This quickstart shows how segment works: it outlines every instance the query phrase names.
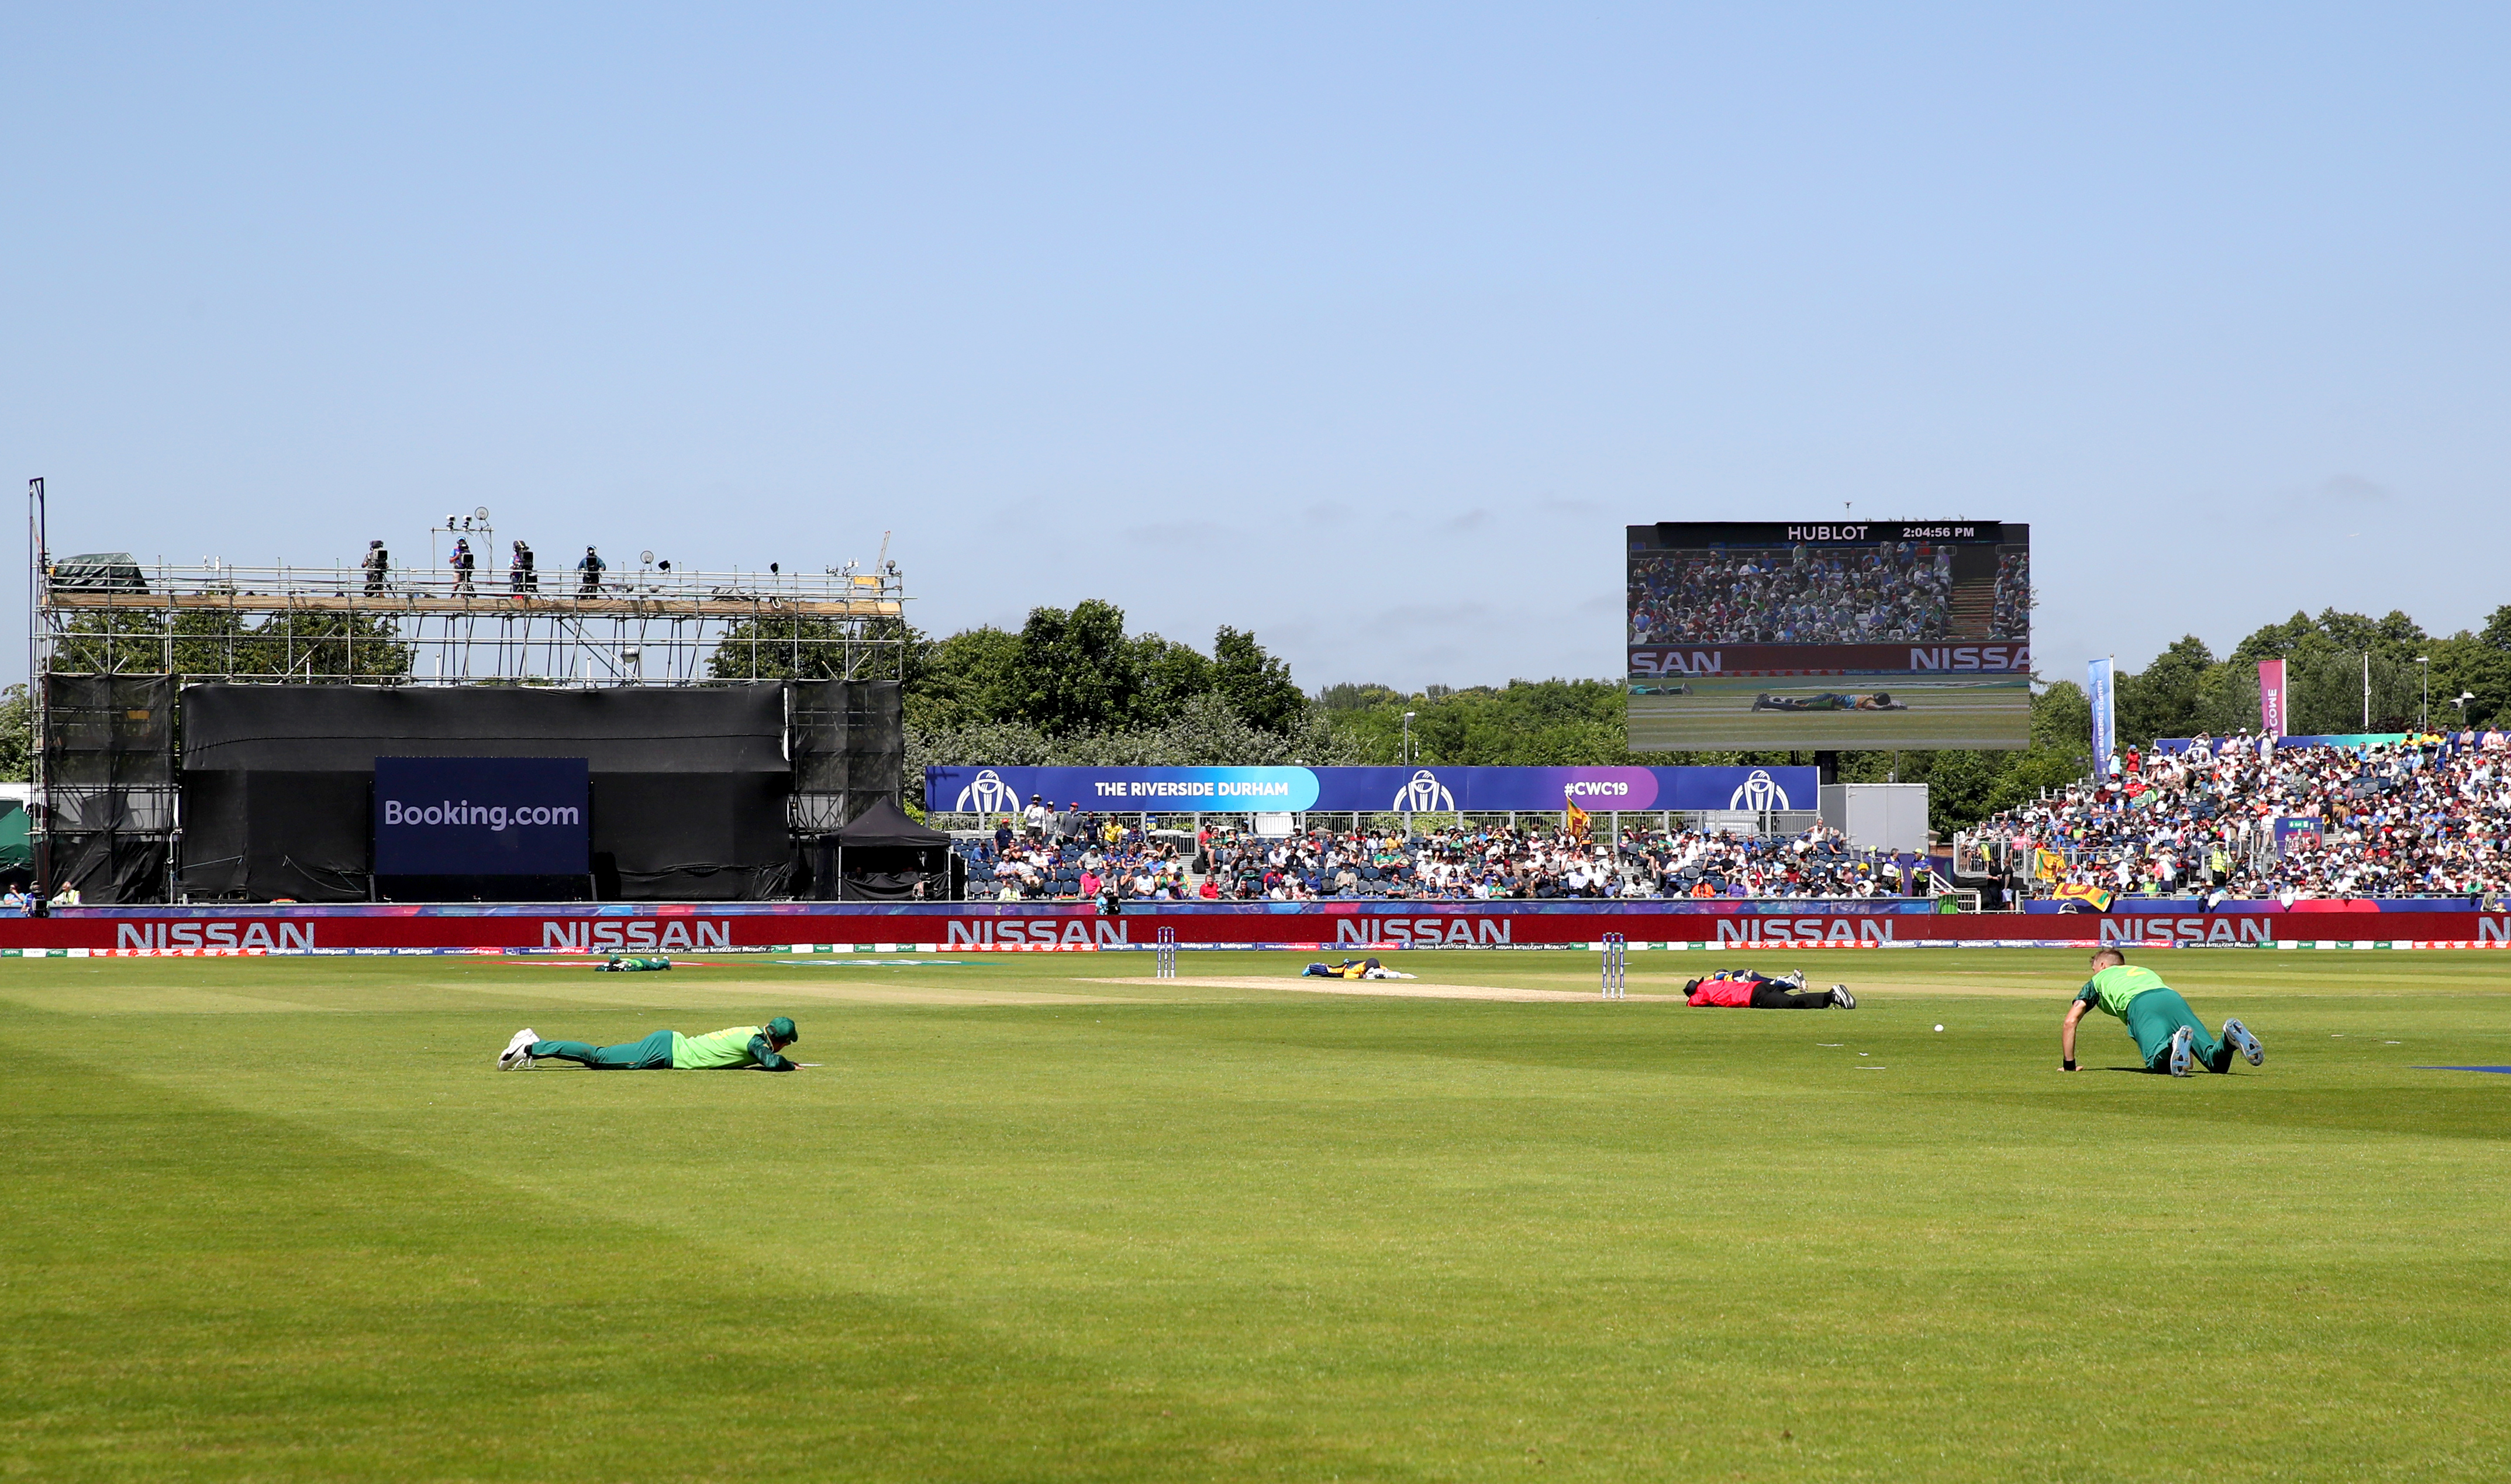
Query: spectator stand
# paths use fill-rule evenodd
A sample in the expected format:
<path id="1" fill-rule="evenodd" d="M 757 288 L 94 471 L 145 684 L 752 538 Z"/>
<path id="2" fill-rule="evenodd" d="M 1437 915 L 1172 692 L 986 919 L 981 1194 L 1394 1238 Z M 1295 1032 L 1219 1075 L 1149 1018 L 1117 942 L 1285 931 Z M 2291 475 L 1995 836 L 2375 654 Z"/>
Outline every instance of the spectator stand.
<path id="1" fill-rule="evenodd" d="M 2152 898 L 2202 894 L 2215 900 L 2423 898 L 2487 900 L 2511 888 L 2511 753 L 2494 734 L 2463 732 L 2314 738 L 2165 740 L 2116 780 L 2086 780 L 1992 818 L 1956 838 L 1955 865 L 1985 866 L 2020 896 L 2047 896 L 2064 885 Z"/>
<path id="2" fill-rule="evenodd" d="M 1295 817 L 1289 834 L 1269 833 L 1250 815 L 1184 816 L 1057 814 L 1038 831 L 1013 816 L 997 816 L 990 829 L 955 828 L 952 848 L 964 858 L 969 898 L 1008 901 L 1090 898 L 1112 889 L 1117 898 L 1241 900 L 1371 899 L 1439 900 L 1586 898 L 1653 899 L 1776 898 L 1851 900 L 1961 893 L 1915 855 L 1853 849 L 1811 811 L 1777 814 L 1652 812 L 1643 816 L 1605 813 L 1591 837 L 1572 837 L 1553 824 L 1531 829 L 1515 815 L 1310 815 Z"/>

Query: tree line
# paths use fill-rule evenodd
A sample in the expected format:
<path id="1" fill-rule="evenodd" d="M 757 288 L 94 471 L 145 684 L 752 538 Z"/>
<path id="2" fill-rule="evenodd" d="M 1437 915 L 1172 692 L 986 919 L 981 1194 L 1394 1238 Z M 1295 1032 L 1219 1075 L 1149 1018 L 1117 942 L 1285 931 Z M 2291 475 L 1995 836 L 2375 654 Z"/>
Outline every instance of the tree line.
<path id="1" fill-rule="evenodd" d="M 905 698 L 908 794 L 927 764 L 968 763 L 1143 766 L 1396 764 L 1410 758 L 1428 765 L 1661 765 L 1672 761 L 1774 765 L 1810 759 L 1783 752 L 1631 753 L 1619 680 L 1556 678 L 1409 692 L 1368 683 L 1334 684 L 1309 697 L 1250 630 L 1220 627 L 1209 651 L 1151 632 L 1129 633 L 1121 607 L 1096 598 L 1066 608 L 1037 607 L 1017 629 L 981 626 L 935 638 L 893 619 L 858 632 L 890 642 Z M 2118 674 L 2114 706 L 2122 744 L 2257 727 L 2259 660 L 2288 661 L 2289 733 L 2394 731 L 2511 720 L 2511 605 L 2500 606 L 2480 629 L 2435 637 L 2400 611 L 2376 620 L 2332 609 L 2260 627 L 2220 659 L 2194 634 L 2179 639 L 2138 671 Z M 280 673 L 308 666 L 385 680 L 407 675 L 410 654 L 388 623 L 364 616 L 284 615 L 252 627 L 213 611 L 180 614 L 174 634 L 135 631 L 140 616 L 96 616 L 58 652 L 60 669 L 159 670 L 171 648 L 176 672 Z M 1946 833 L 2080 778 L 2090 769 L 2090 706 L 2082 686 L 2063 678 L 2034 694 L 2028 747 L 2010 750 L 1850 751 L 1840 754 L 1843 780 L 1928 782 L 1934 826 Z M 730 628 L 711 657 L 710 673 L 720 679 L 817 678 L 842 673 L 845 630 L 828 620 L 774 618 Z M 0 776 L 24 778 L 26 714 L 22 687 L 0 710 Z M 2363 714 L 2366 667 L 2370 675 L 2370 723 Z"/>
<path id="2" fill-rule="evenodd" d="M 2183 636 L 2141 669 L 2115 677 L 2114 712 L 2121 743 L 2147 747 L 2156 738 L 2234 734 L 2260 725 L 2257 662 L 2281 658 L 2288 663 L 2288 733 L 2305 735 L 2412 731 L 2422 725 L 2481 727 L 2511 719 L 2511 605 L 2503 605 L 2478 629 L 2434 637 L 2400 611 L 2376 620 L 2332 609 L 2260 627 L 2219 660 L 2197 636 Z M 1457 690 L 1436 687 L 1409 695 L 1378 685 L 1339 684 L 1321 691 L 1317 703 L 1337 734 L 1353 741 L 1371 763 L 1398 761 L 1408 710 L 1414 755 L 1427 764 L 1662 765 L 1673 761 L 1772 765 L 1811 760 L 1785 752 L 1630 753 L 1626 745 L 1623 686 L 1613 681 L 1554 680 Z M 2081 684 L 2064 678 L 2036 689 L 2026 748 L 2005 750 L 1844 751 L 1839 758 L 1842 780 L 1928 782 L 1932 826 L 1946 835 L 2086 776 L 2091 768 L 2091 704 Z M 2364 721 L 2364 676 L 2370 673 L 2370 723 Z"/>
<path id="3" fill-rule="evenodd" d="M 2321 735 L 2486 726 L 2511 711 L 2511 604 L 2496 608 L 2482 628 L 2445 636 L 2431 635 L 2399 610 L 2378 619 L 2329 609 L 2314 617 L 2301 613 L 2257 629 L 2219 661 L 2196 635 L 2183 636 L 2138 672 L 2118 676 L 2114 704 L 2121 741 L 2143 744 L 2157 737 L 2219 736 L 2258 726 L 2260 717 L 2259 661 L 2287 661 L 2288 734 Z"/>

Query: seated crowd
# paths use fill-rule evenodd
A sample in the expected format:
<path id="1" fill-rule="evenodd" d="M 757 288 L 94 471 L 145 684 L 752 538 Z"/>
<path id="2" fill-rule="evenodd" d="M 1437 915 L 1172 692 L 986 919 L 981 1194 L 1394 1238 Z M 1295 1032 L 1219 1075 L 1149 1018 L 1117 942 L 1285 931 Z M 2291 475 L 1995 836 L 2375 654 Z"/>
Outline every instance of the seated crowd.
<path id="1" fill-rule="evenodd" d="M 1929 879 L 1912 861 L 1848 848 L 1835 832 L 1820 826 L 1795 837 L 1758 837 L 1719 831 L 1626 829 L 1615 843 L 1552 830 L 1465 825 L 1408 835 L 1400 829 L 1314 829 L 1285 838 L 1209 828 L 1195 840 L 1148 838 L 1137 827 L 1075 813 L 1037 830 L 998 826 L 991 841 L 963 842 L 973 898 L 1007 900 L 1097 897 L 1111 890 L 1118 898 L 1295 901 L 1336 897 L 1424 900 L 1593 898 L 1863 897 L 1921 891 Z"/>
<path id="2" fill-rule="evenodd" d="M 1015 829 L 1008 819 L 996 827 L 991 841 L 960 842 L 955 848 L 968 861 L 968 898 L 1008 901 L 1063 898 L 1092 899 L 1110 890 L 1123 898 L 1177 900 L 1216 894 L 1191 884 L 1175 841 L 1147 837 L 1140 828 L 1109 817 L 1085 816 L 1076 810 L 1025 830 Z"/>
<path id="3" fill-rule="evenodd" d="M 1334 895 L 1418 899 L 1678 898 L 1863 896 L 1899 894 L 1903 882 L 1921 878 L 1889 856 L 1849 850 L 1834 832 L 1819 826 L 1796 837 L 1759 837 L 1717 831 L 1625 829 L 1616 844 L 1546 830 L 1464 826 L 1412 836 L 1319 830 L 1285 840 L 1243 838 L 1214 852 L 1224 899 L 1300 899 Z"/>
<path id="4" fill-rule="evenodd" d="M 2375 896 L 2492 897 L 2511 888 L 2511 746 L 2499 730 L 2416 736 L 2397 744 L 2266 748 L 2246 735 L 2221 742 L 2200 736 L 2183 751 L 2113 758 L 2104 777 L 1994 817 L 1964 837 L 1955 869 L 2008 874 L 2045 895 L 2064 883 L 2130 894 L 2295 899 Z"/>

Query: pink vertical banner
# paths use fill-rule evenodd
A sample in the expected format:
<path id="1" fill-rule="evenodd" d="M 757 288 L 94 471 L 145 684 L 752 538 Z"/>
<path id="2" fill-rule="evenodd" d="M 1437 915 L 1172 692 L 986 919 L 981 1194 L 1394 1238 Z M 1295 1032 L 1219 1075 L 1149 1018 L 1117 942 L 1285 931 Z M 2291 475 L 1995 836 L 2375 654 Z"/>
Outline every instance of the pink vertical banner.
<path id="1" fill-rule="evenodd" d="M 2261 734 L 2268 739 L 2280 739 L 2287 731 L 2288 721 L 2286 677 L 2287 662 L 2280 660 L 2259 662 Z"/>

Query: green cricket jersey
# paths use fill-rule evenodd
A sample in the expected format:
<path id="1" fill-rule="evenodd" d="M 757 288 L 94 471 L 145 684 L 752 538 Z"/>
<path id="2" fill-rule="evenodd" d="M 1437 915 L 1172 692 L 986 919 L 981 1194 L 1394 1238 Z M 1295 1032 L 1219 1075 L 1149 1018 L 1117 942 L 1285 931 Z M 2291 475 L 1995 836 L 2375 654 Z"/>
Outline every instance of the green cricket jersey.
<path id="1" fill-rule="evenodd" d="M 787 1070 L 792 1064 L 770 1048 L 761 1026 L 738 1026 L 695 1037 L 673 1032 L 672 1065 L 674 1069 L 711 1069 L 748 1066 L 754 1063 L 769 1070 Z"/>
<path id="2" fill-rule="evenodd" d="M 2130 1001 L 2146 991 L 2167 987 L 2151 970 L 2136 966 L 2118 965 L 2102 970 L 2086 983 L 2075 998 L 2125 1021 Z"/>

